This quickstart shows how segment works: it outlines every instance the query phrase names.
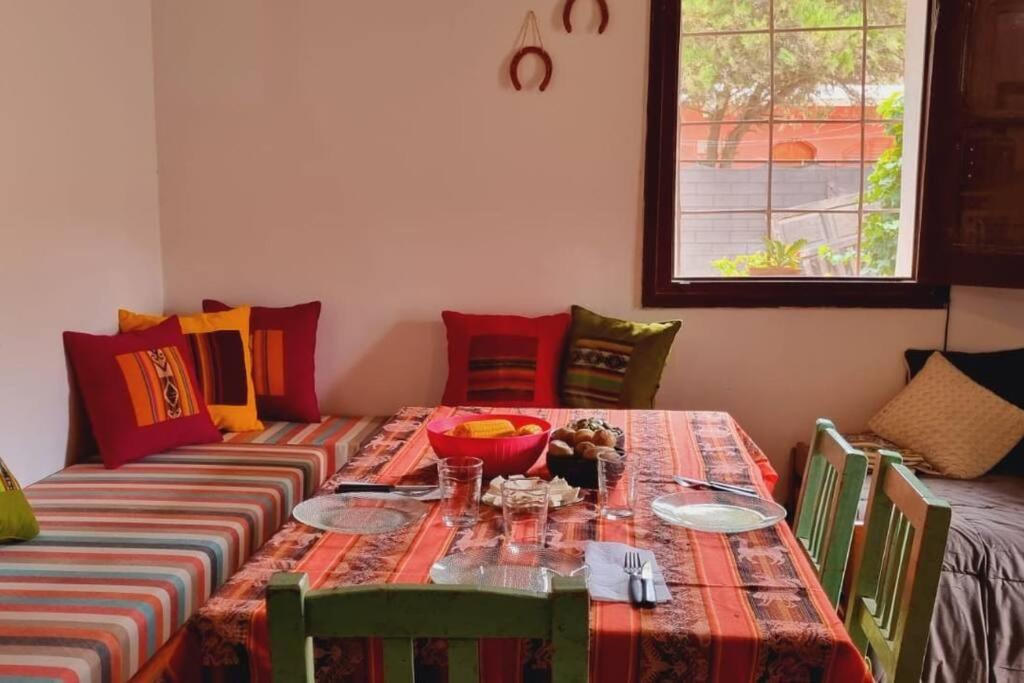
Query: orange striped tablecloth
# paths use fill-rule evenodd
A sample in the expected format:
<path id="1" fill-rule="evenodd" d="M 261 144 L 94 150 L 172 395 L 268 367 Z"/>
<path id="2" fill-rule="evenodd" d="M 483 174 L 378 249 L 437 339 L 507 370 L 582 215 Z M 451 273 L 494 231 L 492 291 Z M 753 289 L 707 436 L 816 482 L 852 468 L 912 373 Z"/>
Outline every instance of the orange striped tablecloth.
<path id="1" fill-rule="evenodd" d="M 785 523 L 762 531 L 731 535 L 698 533 L 666 524 L 652 515 L 651 503 L 658 495 L 679 490 L 670 477 L 681 474 L 755 486 L 768 496 L 777 478 L 766 457 L 728 414 L 715 412 L 597 411 L 598 415 L 625 429 L 627 450 L 640 462 L 638 514 L 630 521 L 609 522 L 598 517 L 593 505 L 579 505 L 552 512 L 547 545 L 571 553 L 582 553 L 587 540 L 621 541 L 654 551 L 673 597 L 653 610 L 639 611 L 626 604 L 594 602 L 591 609 L 591 680 L 604 682 L 721 681 L 870 681 L 862 656 L 856 650 Z M 316 588 L 374 583 L 426 583 L 431 565 L 446 554 L 500 543 L 500 510 L 484 507 L 479 524 L 469 529 L 450 529 L 442 525 L 436 504 L 423 522 L 395 534 L 368 536 L 323 533 L 292 521 L 200 610 L 191 628 L 209 678 L 269 681 L 266 617 L 263 596 L 267 580 L 277 570 L 305 571 Z M 436 481 L 436 457 L 428 444 L 424 427 L 428 420 L 461 412 L 488 412 L 492 409 L 404 408 L 369 440 L 341 473 L 327 482 L 322 491 L 330 491 L 339 479 L 405 483 Z M 371 681 L 380 679 L 379 651 L 362 641 L 316 642 L 318 679 L 336 681 Z M 543 643 L 523 642 L 514 647 L 492 642 L 482 656 L 487 681 L 541 681 L 549 676 Z M 425 642 L 417 645 L 418 670 L 443 677 L 444 651 L 442 643 Z M 595 411 L 523 410 L 560 425 Z M 533 470 L 544 471 L 543 460 Z"/>

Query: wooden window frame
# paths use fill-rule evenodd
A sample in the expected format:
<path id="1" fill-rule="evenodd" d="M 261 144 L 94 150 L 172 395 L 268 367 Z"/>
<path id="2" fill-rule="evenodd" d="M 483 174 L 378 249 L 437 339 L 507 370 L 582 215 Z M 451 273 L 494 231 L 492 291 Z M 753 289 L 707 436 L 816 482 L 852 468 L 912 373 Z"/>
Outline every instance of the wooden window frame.
<path id="1" fill-rule="evenodd" d="M 758 278 L 680 279 L 675 277 L 675 264 L 678 119 L 678 94 L 681 0 L 651 0 L 650 39 L 645 177 L 644 186 L 644 227 L 642 301 L 643 307 L 853 307 L 876 308 L 943 308 L 949 303 L 949 285 L 921 279 L 935 270 L 922 261 L 929 253 L 922 249 L 923 230 L 919 224 L 915 234 L 915 271 L 919 279 Z M 920 163 L 917 192 L 920 199 L 925 164 Z M 926 75 L 931 63 L 931 36 L 926 45 Z M 924 95 L 928 98 L 927 76 Z"/>

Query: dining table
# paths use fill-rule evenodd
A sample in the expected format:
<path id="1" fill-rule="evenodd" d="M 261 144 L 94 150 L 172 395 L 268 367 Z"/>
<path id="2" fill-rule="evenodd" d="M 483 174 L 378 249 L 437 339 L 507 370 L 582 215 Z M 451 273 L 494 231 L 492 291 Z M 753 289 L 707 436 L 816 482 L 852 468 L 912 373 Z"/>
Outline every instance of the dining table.
<path id="1" fill-rule="evenodd" d="M 602 518 L 591 490 L 585 502 L 551 510 L 547 526 L 546 547 L 581 557 L 589 541 L 613 541 L 653 551 L 672 598 L 645 610 L 624 602 L 590 602 L 590 681 L 605 683 L 692 681 L 871 681 L 868 670 L 787 523 L 744 533 L 705 533 L 665 523 L 652 512 L 652 502 L 661 495 L 682 490 L 672 479 L 676 474 L 751 487 L 768 499 L 779 477 L 767 458 L 732 416 L 723 412 L 580 409 L 507 409 L 464 407 L 407 407 L 393 415 L 319 491 L 330 495 L 341 480 L 413 485 L 437 482 L 437 456 L 429 444 L 425 426 L 432 420 L 461 414 L 518 413 L 539 417 L 559 427 L 582 417 L 599 417 L 624 430 L 624 448 L 637 467 L 637 500 L 633 517 L 613 521 Z M 483 504 L 477 524 L 456 529 L 442 524 L 440 505 L 433 502 L 423 519 L 392 533 L 362 535 L 326 532 L 292 520 L 203 606 L 190 622 L 186 636 L 196 651 L 183 666 L 200 667 L 203 680 L 270 682 L 270 665 L 265 590 L 271 575 L 281 571 L 305 572 L 312 587 L 321 589 L 362 584 L 428 584 L 432 565 L 448 555 L 501 544 L 501 510 Z M 317 681 L 368 682 L 382 680 L 381 649 L 372 640 L 314 640 Z M 550 681 L 550 652 L 541 641 L 488 641 L 481 644 L 482 681 Z M 416 641 L 417 681 L 446 680 L 446 649 L 443 641 Z M 543 455 L 528 474 L 549 476 Z"/>

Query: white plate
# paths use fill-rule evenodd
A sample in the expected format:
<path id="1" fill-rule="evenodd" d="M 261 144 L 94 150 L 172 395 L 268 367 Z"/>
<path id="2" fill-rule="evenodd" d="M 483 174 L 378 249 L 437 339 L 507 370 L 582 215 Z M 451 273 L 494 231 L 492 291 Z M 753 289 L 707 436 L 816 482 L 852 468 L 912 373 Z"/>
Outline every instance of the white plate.
<path id="1" fill-rule="evenodd" d="M 586 569 L 582 558 L 550 549 L 533 549 L 511 550 L 504 546 L 495 548 L 481 548 L 451 554 L 434 563 L 429 574 L 432 581 L 438 584 L 482 586 L 522 590 L 539 593 L 550 592 L 551 577 L 556 576 L 578 576 Z"/>
<path id="2" fill-rule="evenodd" d="M 771 527 L 786 517 L 786 509 L 774 502 L 763 498 L 703 489 L 688 489 L 679 492 L 662 496 L 653 501 L 652 508 L 655 515 L 671 524 L 695 530 L 716 533 L 738 533 Z"/>
<path id="3" fill-rule="evenodd" d="M 355 493 L 333 494 L 315 497 L 297 505 L 293 510 L 294 519 L 310 526 L 330 532 L 356 534 L 379 534 L 391 532 L 417 522 L 425 516 L 429 507 L 418 500 L 389 493 L 368 493 Z"/>

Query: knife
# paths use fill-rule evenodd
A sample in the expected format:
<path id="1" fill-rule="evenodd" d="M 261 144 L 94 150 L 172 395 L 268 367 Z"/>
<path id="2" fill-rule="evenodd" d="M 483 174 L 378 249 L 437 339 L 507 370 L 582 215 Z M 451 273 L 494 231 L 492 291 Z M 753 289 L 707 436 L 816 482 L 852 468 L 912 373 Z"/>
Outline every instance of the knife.
<path id="1" fill-rule="evenodd" d="M 643 598 L 641 606 L 645 608 L 655 608 L 656 600 L 655 586 L 653 578 L 653 569 L 651 561 L 645 561 L 642 566 L 640 575 L 642 583 L 642 594 Z"/>
<path id="2" fill-rule="evenodd" d="M 418 494 L 425 493 L 438 487 L 431 485 L 399 485 L 381 484 L 365 482 L 342 482 L 335 487 L 335 493 L 368 492 L 402 493 L 407 494 Z"/>
<path id="3" fill-rule="evenodd" d="M 702 487 L 754 497 L 760 497 L 757 491 L 752 488 L 712 481 L 692 478 L 677 475 L 673 477 L 674 481 L 681 485 L 691 487 Z"/>

